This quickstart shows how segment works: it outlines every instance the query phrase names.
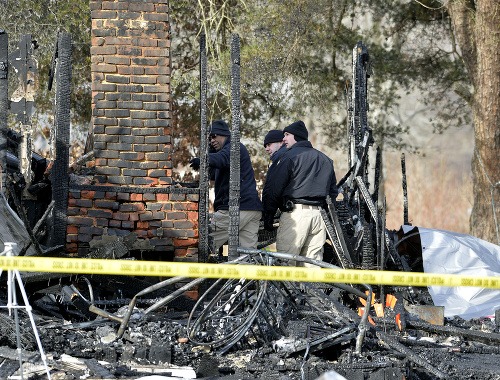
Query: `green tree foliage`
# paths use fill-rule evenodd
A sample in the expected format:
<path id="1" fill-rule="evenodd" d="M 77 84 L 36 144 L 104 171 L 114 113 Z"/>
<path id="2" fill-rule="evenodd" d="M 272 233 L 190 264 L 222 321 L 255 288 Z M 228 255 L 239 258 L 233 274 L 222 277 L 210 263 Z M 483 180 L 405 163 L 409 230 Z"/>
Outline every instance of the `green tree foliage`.
<path id="1" fill-rule="evenodd" d="M 346 125 L 345 87 L 351 76 L 351 51 L 357 41 L 363 41 L 370 51 L 373 74 L 369 82 L 370 123 L 378 140 L 388 147 L 401 148 L 404 144 L 402 137 L 410 126 L 393 117 L 402 95 L 417 90 L 423 92 L 422 101 L 428 108 L 429 115 L 434 115 L 433 124 L 437 130 L 453 125 L 459 126 L 468 122 L 464 100 L 469 92 L 458 50 L 453 44 L 449 16 L 439 2 L 428 0 L 425 7 L 415 1 L 387 0 L 298 0 L 282 1 L 206 0 L 198 1 L 179 0 L 171 2 L 173 132 L 175 136 L 174 159 L 182 166 L 190 157 L 198 154 L 199 138 L 199 41 L 201 32 L 207 36 L 208 62 L 208 119 L 223 118 L 230 120 L 230 37 L 233 32 L 241 37 L 241 89 L 243 137 L 255 141 L 250 147 L 254 153 L 262 153 L 261 142 L 267 129 L 281 127 L 298 118 L 305 118 L 315 133 L 326 137 L 326 143 L 334 147 L 345 147 Z M 23 34 L 31 34 L 38 42 L 40 84 L 36 102 L 38 113 L 50 113 L 54 96 L 47 91 L 48 75 L 58 29 L 71 33 L 74 43 L 72 110 L 73 122 L 90 123 L 90 9 L 87 0 L 43 0 L 35 2 L 26 0 L 7 0 L 0 16 L 0 26 L 9 33 L 12 44 Z M 454 91 L 457 97 L 446 96 Z"/>
<path id="2" fill-rule="evenodd" d="M 230 118 L 230 53 L 228 43 L 231 33 L 237 33 L 241 39 L 241 91 L 243 136 L 258 142 L 253 147 L 255 153 L 262 153 L 260 142 L 268 129 L 281 127 L 299 118 L 305 119 L 314 133 L 323 136 L 331 147 L 345 147 L 347 120 L 345 86 L 350 81 L 352 48 L 361 40 L 369 49 L 373 73 L 370 79 L 368 93 L 370 105 L 369 121 L 378 142 L 386 148 L 413 148 L 402 138 L 411 126 L 411 121 L 395 117 L 402 97 L 413 92 L 421 93 L 421 108 L 425 109 L 435 130 L 440 131 L 447 127 L 468 125 L 470 110 L 466 107 L 468 84 L 462 60 L 453 39 L 449 15 L 438 1 L 364 0 L 275 0 L 246 2 L 234 0 L 230 1 L 202 1 L 195 5 L 172 5 L 172 17 L 179 30 L 198 30 L 185 38 L 189 39 L 189 65 L 184 65 L 179 53 L 173 49 L 175 68 L 173 75 L 174 81 L 193 102 L 181 104 L 175 96 L 176 115 L 187 114 L 198 117 L 198 66 L 192 63 L 197 62 L 199 34 L 206 33 L 209 51 L 209 119 L 219 117 Z M 199 127 L 197 118 L 178 118 L 186 141 L 197 141 Z M 256 162 L 260 174 L 265 169 Z M 173 33 L 174 47 L 177 36 Z M 190 111 L 181 110 L 186 105 Z"/>
<path id="3" fill-rule="evenodd" d="M 170 3 L 171 36 L 172 42 L 171 54 L 172 60 L 172 120 L 174 140 L 173 155 L 174 165 L 182 171 L 189 159 L 200 154 L 198 150 L 200 133 L 200 80 L 199 76 L 200 64 L 200 35 L 205 33 L 207 42 L 207 49 L 209 57 L 209 98 L 207 111 L 209 122 L 219 118 L 230 119 L 229 64 L 228 60 L 229 48 L 228 42 L 231 34 L 234 29 L 234 22 L 244 10 L 244 3 L 238 0 L 220 1 L 205 1 L 195 2 L 187 0 L 179 0 Z M 188 170 L 181 179 L 185 181 L 193 180 L 193 173 Z M 225 77 L 223 82 L 218 80 L 219 75 Z"/>

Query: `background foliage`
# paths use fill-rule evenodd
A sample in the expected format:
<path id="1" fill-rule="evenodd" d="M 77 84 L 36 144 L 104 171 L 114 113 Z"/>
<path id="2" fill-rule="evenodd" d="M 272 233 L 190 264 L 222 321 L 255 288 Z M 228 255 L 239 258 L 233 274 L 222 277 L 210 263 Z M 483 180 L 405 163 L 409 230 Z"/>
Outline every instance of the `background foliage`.
<path id="1" fill-rule="evenodd" d="M 419 142 L 406 136 L 416 128 L 414 115 L 427 118 L 426 125 L 438 132 L 450 127 L 470 125 L 470 86 L 451 28 L 449 15 L 439 0 L 265 0 L 176 0 L 170 2 L 172 73 L 172 117 L 174 138 L 173 157 L 177 180 L 192 181 L 196 174 L 184 169 L 190 158 L 199 154 L 199 40 L 202 33 L 207 36 L 208 58 L 208 120 L 223 118 L 230 121 L 230 37 L 236 32 L 241 38 L 241 88 L 242 138 L 251 152 L 258 180 L 262 180 L 266 172 L 267 157 L 262 148 L 263 137 L 268 129 L 284 127 L 298 118 L 305 121 L 318 146 L 346 150 L 346 110 L 345 87 L 351 76 L 352 49 L 358 41 L 363 41 L 370 53 L 372 73 L 369 83 L 369 123 L 373 130 L 377 144 L 385 150 L 419 152 Z M 4 0 L 0 14 L 0 27 L 9 33 L 12 51 L 22 34 L 30 34 L 38 41 L 39 83 L 36 105 L 41 132 L 46 135 L 51 122 L 54 94 L 47 91 L 48 74 L 59 29 L 71 33 L 74 44 L 72 107 L 73 134 L 82 137 L 74 142 L 81 147 L 91 121 L 90 58 L 90 9 L 88 0 Z M 414 114 L 402 114 L 400 108 L 408 96 L 419 100 L 409 107 Z"/>
<path id="2" fill-rule="evenodd" d="M 430 127 L 439 132 L 448 127 L 460 127 L 470 123 L 465 72 L 457 47 L 453 43 L 449 16 L 438 1 L 427 1 L 427 7 L 414 1 L 288 0 L 251 1 L 227 1 L 203 1 L 195 5 L 188 1 L 172 2 L 174 68 L 173 77 L 174 87 L 183 93 L 176 92 L 174 98 L 174 112 L 178 128 L 185 142 L 176 156 L 180 163 L 185 163 L 189 158 L 183 154 L 197 154 L 196 148 L 186 151 L 183 146 L 196 146 L 199 133 L 198 75 L 199 35 L 206 32 L 209 51 L 209 119 L 230 118 L 230 83 L 229 40 L 231 33 L 237 33 L 241 39 L 241 91 L 243 136 L 251 139 L 250 148 L 254 150 L 255 157 L 262 156 L 261 142 L 268 129 L 283 127 L 297 119 L 304 119 L 313 135 L 321 136 L 322 143 L 334 149 L 346 147 L 346 110 L 345 87 L 351 76 L 351 54 L 356 42 L 363 41 L 370 53 L 373 73 L 369 81 L 370 125 L 374 131 L 376 141 L 386 149 L 403 149 L 416 152 L 419 147 L 410 143 L 405 137 L 413 123 L 411 117 L 398 116 L 398 109 L 405 96 L 417 92 L 422 94 L 419 109 L 425 109 Z M 266 159 L 254 160 L 259 175 L 265 172 Z"/>
<path id="3" fill-rule="evenodd" d="M 230 80 L 229 43 L 232 32 L 241 37 L 241 91 L 243 136 L 255 140 L 258 147 L 268 129 L 282 127 L 298 118 L 307 119 L 309 128 L 326 138 L 325 143 L 333 147 L 342 147 L 345 142 L 346 128 L 345 87 L 351 76 L 351 52 L 357 41 L 363 41 L 370 51 L 373 75 L 370 80 L 369 97 L 371 107 L 370 123 L 380 144 L 398 149 L 408 144 L 402 137 L 410 125 L 393 117 L 403 94 L 418 90 L 437 131 L 450 126 L 461 126 L 470 122 L 466 105 L 467 84 L 458 49 L 453 44 L 449 17 L 439 1 L 426 1 L 427 8 L 414 1 L 386 0 L 300 0 L 282 1 L 206 0 L 200 1 L 179 0 L 171 2 L 173 119 L 180 153 L 196 154 L 199 125 L 199 39 L 201 32 L 207 35 L 209 67 L 209 120 L 220 118 L 230 119 Z M 31 34 L 38 43 L 37 55 L 39 60 L 40 86 L 36 101 L 38 114 L 47 114 L 52 110 L 53 95 L 47 92 L 48 73 L 59 29 L 71 33 L 74 43 L 72 110 L 73 122 L 86 126 L 90 121 L 90 12 L 88 0 L 43 0 L 35 2 L 27 0 L 7 0 L 0 15 L 0 26 L 9 33 L 12 51 L 21 34 Z M 179 162 L 186 162 L 184 155 L 180 154 Z"/>
<path id="4" fill-rule="evenodd" d="M 89 129 L 91 114 L 91 102 L 90 39 L 90 30 L 91 26 L 89 0 L 6 0 L 1 4 L 0 21 L 0 28 L 6 31 L 9 36 L 9 54 L 13 54 L 18 48 L 18 43 L 22 35 L 30 34 L 38 46 L 34 51 L 34 56 L 38 62 L 38 87 L 35 100 L 36 112 L 33 119 L 33 124 L 42 135 L 48 136 L 50 126 L 53 120 L 53 106 L 55 95 L 55 88 L 49 93 L 48 88 L 49 72 L 54 54 L 58 33 L 62 31 L 71 34 L 73 43 L 72 84 L 71 104 L 72 132 L 74 136 L 84 136 Z M 86 142 L 81 141 L 75 141 L 74 153 L 82 151 L 77 146 L 81 146 Z"/>

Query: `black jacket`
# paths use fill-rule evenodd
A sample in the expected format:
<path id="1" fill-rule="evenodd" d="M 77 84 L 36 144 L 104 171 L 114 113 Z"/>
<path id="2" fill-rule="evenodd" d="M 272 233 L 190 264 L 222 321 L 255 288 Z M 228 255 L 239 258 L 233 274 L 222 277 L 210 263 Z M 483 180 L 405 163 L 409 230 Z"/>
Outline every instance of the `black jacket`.
<path id="1" fill-rule="evenodd" d="M 272 174 L 272 180 L 269 184 L 267 191 L 263 195 L 263 204 L 265 213 L 274 215 L 278 208 L 283 208 L 287 200 L 291 200 L 295 203 L 300 203 L 318 205 L 323 205 L 327 195 L 330 195 L 333 201 L 338 195 L 338 190 L 336 184 L 336 177 L 332 160 L 321 152 L 313 148 L 309 141 L 299 141 L 292 146 L 275 164 L 273 163 L 274 168 Z"/>
<path id="2" fill-rule="evenodd" d="M 268 169 L 268 173 L 269 175 L 269 171 L 273 169 L 275 166 L 275 165 L 287 150 L 286 145 L 283 144 L 277 151 L 272 154 L 270 158 L 271 160 L 271 164 Z"/>
<path id="3" fill-rule="evenodd" d="M 214 153 L 209 153 L 208 161 L 210 169 L 215 180 L 215 194 L 214 207 L 215 211 L 222 210 L 228 210 L 229 194 L 230 164 L 230 137 L 228 137 L 225 144 L 222 149 Z M 249 210 L 262 211 L 262 205 L 257 192 L 254 171 L 251 163 L 249 154 L 245 146 L 240 143 L 240 210 Z"/>
<path id="4" fill-rule="evenodd" d="M 288 151 L 285 145 L 283 144 L 278 150 L 271 155 L 270 160 L 271 158 L 271 163 L 268 168 L 267 175 L 266 173 L 266 178 L 262 193 L 262 199 L 266 198 L 270 190 L 273 176 L 273 172 L 275 171 L 276 167 L 276 165 L 284 154 Z"/>

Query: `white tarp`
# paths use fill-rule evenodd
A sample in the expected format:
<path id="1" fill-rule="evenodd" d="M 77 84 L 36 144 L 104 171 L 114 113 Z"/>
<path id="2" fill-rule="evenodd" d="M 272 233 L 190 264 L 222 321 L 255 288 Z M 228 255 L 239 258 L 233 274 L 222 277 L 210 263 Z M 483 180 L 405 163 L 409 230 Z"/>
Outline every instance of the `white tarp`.
<path id="1" fill-rule="evenodd" d="M 495 277 L 500 276 L 500 247 L 478 238 L 468 235 L 447 231 L 418 227 L 422 248 L 423 267 L 425 273 L 438 273 L 476 276 Z M 500 290 L 471 287 L 445 287 L 431 286 L 429 291 L 435 305 L 444 307 L 444 313 L 445 317 L 457 316 L 466 319 L 494 316 L 495 310 L 500 309 Z M 402 226 L 405 234 L 412 230 L 415 226 Z"/>

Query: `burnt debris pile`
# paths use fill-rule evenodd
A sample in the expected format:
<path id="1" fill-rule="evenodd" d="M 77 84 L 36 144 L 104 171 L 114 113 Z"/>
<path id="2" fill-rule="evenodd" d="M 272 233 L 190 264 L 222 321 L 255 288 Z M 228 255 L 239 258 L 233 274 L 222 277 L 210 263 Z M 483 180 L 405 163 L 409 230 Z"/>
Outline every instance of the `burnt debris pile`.
<path id="1" fill-rule="evenodd" d="M 27 284 L 26 290 L 32 294 L 35 321 L 53 378 L 76 379 L 86 375 L 92 378 L 134 378 L 153 374 L 183 378 L 259 378 L 314 379 L 334 371 L 348 379 L 498 379 L 500 328 L 492 319 L 477 319 L 443 318 L 439 308 L 429 305 L 410 305 L 402 288 L 387 288 L 386 302 L 378 304 L 378 295 L 368 288 L 364 290 L 344 284 L 330 284 L 244 280 L 208 280 L 178 281 L 150 292 L 143 290 L 156 286 L 139 279 L 98 276 L 90 278 L 73 278 L 73 285 L 53 286 L 35 291 Z M 0 342 L 0 379 L 18 374 L 19 365 L 15 319 L 2 312 L 0 319 L 2 335 Z M 25 378 L 44 378 L 39 352 L 28 317 L 20 312 L 19 325 Z M 243 254 L 238 261 L 240 265 L 289 265 L 296 257 L 272 252 L 252 251 Z M 206 290 L 196 301 L 177 291 L 193 287 Z M 142 297 L 134 297 L 131 290 L 142 288 Z"/>

